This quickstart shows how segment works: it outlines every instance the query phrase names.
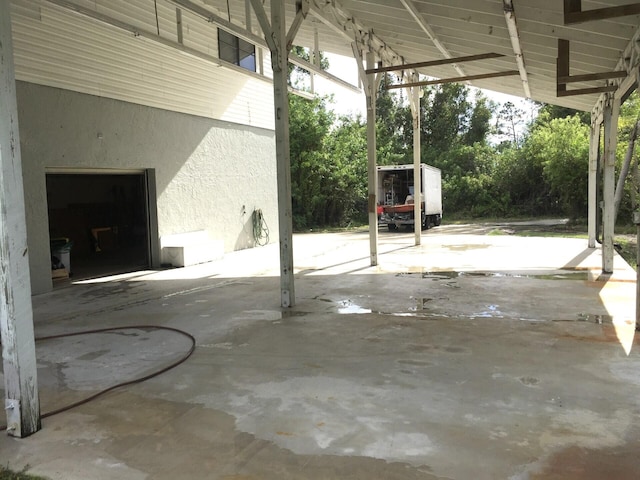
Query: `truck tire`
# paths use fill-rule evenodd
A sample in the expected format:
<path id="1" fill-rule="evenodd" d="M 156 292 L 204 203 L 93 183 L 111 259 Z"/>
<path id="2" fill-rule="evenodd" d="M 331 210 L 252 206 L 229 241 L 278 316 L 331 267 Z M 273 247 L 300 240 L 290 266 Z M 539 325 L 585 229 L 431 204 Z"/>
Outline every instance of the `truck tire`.
<path id="1" fill-rule="evenodd" d="M 398 229 L 398 228 L 395 224 L 391 224 L 391 223 L 387 225 L 390 232 L 397 231 Z"/>

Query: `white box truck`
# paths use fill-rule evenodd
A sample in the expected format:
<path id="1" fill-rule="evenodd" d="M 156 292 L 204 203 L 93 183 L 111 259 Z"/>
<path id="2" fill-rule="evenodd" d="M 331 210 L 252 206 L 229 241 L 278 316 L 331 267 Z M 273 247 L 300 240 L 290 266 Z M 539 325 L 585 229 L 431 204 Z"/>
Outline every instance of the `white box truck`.
<path id="1" fill-rule="evenodd" d="M 378 218 L 379 225 L 386 225 L 390 231 L 397 230 L 401 224 L 413 228 L 414 222 L 414 198 L 417 202 L 414 190 L 414 167 L 412 163 L 407 165 L 377 166 L 378 189 L 377 194 Z M 441 170 L 425 164 L 420 164 L 421 178 L 421 229 L 427 229 L 441 224 L 442 212 Z"/>

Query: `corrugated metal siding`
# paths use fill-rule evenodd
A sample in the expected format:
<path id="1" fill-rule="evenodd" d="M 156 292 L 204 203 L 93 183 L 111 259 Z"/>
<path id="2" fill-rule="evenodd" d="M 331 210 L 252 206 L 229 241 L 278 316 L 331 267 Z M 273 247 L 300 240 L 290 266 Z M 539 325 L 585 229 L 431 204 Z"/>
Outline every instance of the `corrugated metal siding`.
<path id="1" fill-rule="evenodd" d="M 45 2 L 34 5 L 34 1 L 15 0 L 12 4 L 12 22 L 14 37 L 16 77 L 20 80 L 191 114 L 268 129 L 274 129 L 272 84 L 228 67 L 221 67 L 142 37 L 136 37 L 129 33 Z M 157 32 L 153 2 L 143 0 L 98 2 L 86 1 L 77 3 L 151 32 Z M 217 56 L 217 29 L 183 11 L 184 44 L 212 56 Z M 158 2 L 158 18 L 161 36 L 176 42 L 175 9 L 164 2 Z"/>

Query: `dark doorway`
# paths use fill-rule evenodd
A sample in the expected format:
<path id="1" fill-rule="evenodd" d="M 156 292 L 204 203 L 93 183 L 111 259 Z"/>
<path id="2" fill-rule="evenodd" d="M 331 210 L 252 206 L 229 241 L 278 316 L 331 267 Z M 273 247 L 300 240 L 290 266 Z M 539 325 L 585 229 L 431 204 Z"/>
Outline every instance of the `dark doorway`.
<path id="1" fill-rule="evenodd" d="M 137 171 L 132 173 L 46 173 L 49 228 L 52 250 L 52 278 L 65 278 L 64 273 L 55 273 L 59 266 L 54 263 L 64 259 L 66 272 L 75 279 L 89 278 L 147 268 L 150 263 L 148 198 L 145 173 Z M 61 244 L 71 250 L 66 254 L 59 251 Z"/>

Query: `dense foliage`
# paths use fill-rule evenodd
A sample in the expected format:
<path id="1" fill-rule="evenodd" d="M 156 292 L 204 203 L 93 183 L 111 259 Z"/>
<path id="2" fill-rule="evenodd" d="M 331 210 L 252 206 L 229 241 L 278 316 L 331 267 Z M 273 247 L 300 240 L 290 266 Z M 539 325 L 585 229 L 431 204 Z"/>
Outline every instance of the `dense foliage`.
<path id="1" fill-rule="evenodd" d="M 587 205 L 589 114 L 551 105 L 530 104 L 531 111 L 536 111 L 535 119 L 531 119 L 513 103 L 498 105 L 465 85 L 445 84 L 424 88 L 420 106 L 422 162 L 438 167 L 442 170 L 444 207 L 447 216 L 500 217 L 516 216 L 561 215 L 576 218 L 586 216 Z M 366 220 L 367 164 L 366 124 L 362 118 L 336 118 L 329 108 L 330 98 L 308 100 L 291 95 L 291 129 L 292 185 L 294 224 L 296 229 L 346 225 Z M 413 130 L 410 108 L 402 93 L 393 93 L 383 87 L 394 79 L 384 77 L 376 104 L 378 165 L 412 163 Z M 630 133 L 640 114 L 640 103 L 634 94 L 621 109 L 618 158 L 622 160 Z M 628 181 L 619 219 L 628 221 L 631 210 L 631 182 Z"/>

